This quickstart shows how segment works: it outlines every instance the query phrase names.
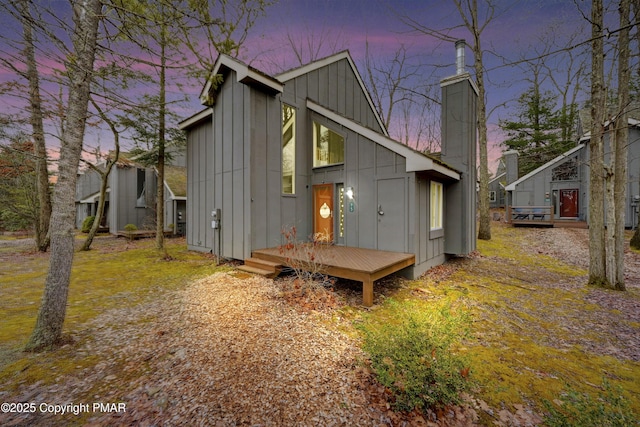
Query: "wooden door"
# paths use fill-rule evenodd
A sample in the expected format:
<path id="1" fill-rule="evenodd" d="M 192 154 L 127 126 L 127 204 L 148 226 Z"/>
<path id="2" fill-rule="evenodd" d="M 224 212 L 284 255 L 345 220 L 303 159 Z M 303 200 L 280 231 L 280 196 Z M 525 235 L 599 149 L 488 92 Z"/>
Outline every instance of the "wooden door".
<path id="1" fill-rule="evenodd" d="M 333 217 L 334 207 L 333 184 L 313 185 L 313 197 L 314 201 L 313 216 L 314 226 L 313 230 L 315 239 L 319 241 L 333 242 L 333 227 L 334 221 Z"/>
<path id="2" fill-rule="evenodd" d="M 572 217 L 574 218 L 579 216 L 578 209 L 578 189 L 560 189 L 560 217 L 564 217 L 567 218 Z"/>

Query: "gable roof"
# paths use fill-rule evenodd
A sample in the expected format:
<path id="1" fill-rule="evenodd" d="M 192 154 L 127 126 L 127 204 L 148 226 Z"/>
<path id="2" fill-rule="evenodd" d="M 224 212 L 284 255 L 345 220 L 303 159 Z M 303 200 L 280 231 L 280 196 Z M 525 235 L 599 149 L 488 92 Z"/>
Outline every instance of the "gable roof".
<path id="1" fill-rule="evenodd" d="M 507 185 L 505 188 L 506 191 L 514 191 L 517 185 L 525 181 L 543 170 L 556 164 L 566 159 L 571 155 L 585 147 L 585 144 L 579 144 L 566 152 L 560 155 L 515 181 Z"/>
<path id="2" fill-rule="evenodd" d="M 216 80 L 216 76 L 225 74 L 227 71 L 232 70 L 236 72 L 236 81 L 260 88 L 271 94 L 282 92 L 283 86 L 281 82 L 261 71 L 225 54 L 220 54 L 217 59 L 204 87 L 200 95 L 200 100 L 203 105 L 212 106 L 215 102 L 215 97 L 213 94 L 217 89 Z"/>
<path id="3" fill-rule="evenodd" d="M 377 109 L 376 108 L 360 74 L 348 50 L 345 50 L 338 53 L 325 57 L 304 65 L 284 72 L 276 75 L 276 78 L 280 81 L 285 83 L 290 80 L 294 79 L 308 73 L 342 60 L 346 60 L 355 76 L 358 83 L 367 100 L 368 105 L 373 112 L 377 123 L 383 131 L 385 136 L 389 136 L 388 131 Z"/>
<path id="4" fill-rule="evenodd" d="M 432 171 L 456 180 L 460 180 L 461 176 L 459 172 L 426 155 L 414 150 L 407 146 L 345 117 L 308 99 L 306 101 L 307 108 L 359 134 L 392 151 L 406 159 L 406 172 L 428 171 Z"/>
<path id="5" fill-rule="evenodd" d="M 216 76 L 224 74 L 229 70 L 236 71 L 236 81 L 260 88 L 271 94 L 281 93 L 286 82 L 339 61 L 346 60 L 357 81 L 378 124 L 383 131 L 385 136 L 390 136 L 379 113 L 376 108 L 360 74 L 349 52 L 346 50 L 278 74 L 274 77 L 229 56 L 222 54 L 218 57 L 203 89 L 200 94 L 200 100 L 203 105 L 212 106 L 215 102 Z M 193 125 L 207 115 L 207 109 L 180 123 L 180 128 L 184 129 Z"/>
<path id="6" fill-rule="evenodd" d="M 489 185 L 490 184 L 496 181 L 502 179 L 500 178 L 506 177 L 506 172 L 502 172 L 502 173 L 496 176 L 489 181 Z"/>
<path id="7" fill-rule="evenodd" d="M 209 107 L 205 108 L 207 109 L 202 110 L 191 116 L 183 120 L 178 123 L 178 129 L 185 130 L 192 127 L 206 120 L 210 121 L 213 114 L 213 109 Z"/>
<path id="8" fill-rule="evenodd" d="M 186 167 L 178 166 L 165 165 L 165 173 L 164 180 L 165 184 L 170 191 L 173 199 L 178 198 L 186 198 L 187 194 L 187 174 Z"/>

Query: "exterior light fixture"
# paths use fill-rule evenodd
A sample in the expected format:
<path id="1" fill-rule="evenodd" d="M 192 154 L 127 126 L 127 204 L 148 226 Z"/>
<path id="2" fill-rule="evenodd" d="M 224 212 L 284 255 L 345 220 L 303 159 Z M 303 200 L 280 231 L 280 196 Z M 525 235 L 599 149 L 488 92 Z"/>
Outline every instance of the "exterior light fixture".
<path id="1" fill-rule="evenodd" d="M 345 195 L 350 199 L 353 199 L 354 197 L 354 192 L 353 187 L 346 187 L 345 191 Z"/>

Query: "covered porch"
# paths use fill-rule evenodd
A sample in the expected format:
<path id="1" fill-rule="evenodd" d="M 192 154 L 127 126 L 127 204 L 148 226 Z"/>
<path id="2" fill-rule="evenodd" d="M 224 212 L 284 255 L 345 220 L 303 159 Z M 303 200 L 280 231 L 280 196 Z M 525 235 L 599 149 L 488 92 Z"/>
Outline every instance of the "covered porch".
<path id="1" fill-rule="evenodd" d="M 322 273 L 335 277 L 359 281 L 363 283 L 363 306 L 373 306 L 373 290 L 375 281 L 415 264 L 415 255 L 413 254 L 352 247 L 331 245 L 314 246 L 314 253 L 313 265 L 321 268 Z M 305 258 L 309 252 L 303 251 L 290 252 L 280 246 L 252 251 L 252 260 L 263 260 L 268 262 L 290 267 L 303 265 L 309 260 Z"/>

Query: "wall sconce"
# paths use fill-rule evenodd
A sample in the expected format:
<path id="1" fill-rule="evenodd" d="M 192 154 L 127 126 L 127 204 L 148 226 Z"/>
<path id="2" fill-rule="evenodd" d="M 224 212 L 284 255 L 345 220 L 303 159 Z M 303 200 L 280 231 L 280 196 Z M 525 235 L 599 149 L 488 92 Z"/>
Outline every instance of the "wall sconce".
<path id="1" fill-rule="evenodd" d="M 348 198 L 352 200 L 354 197 L 354 192 L 353 187 L 346 187 L 345 192 L 345 194 Z"/>

